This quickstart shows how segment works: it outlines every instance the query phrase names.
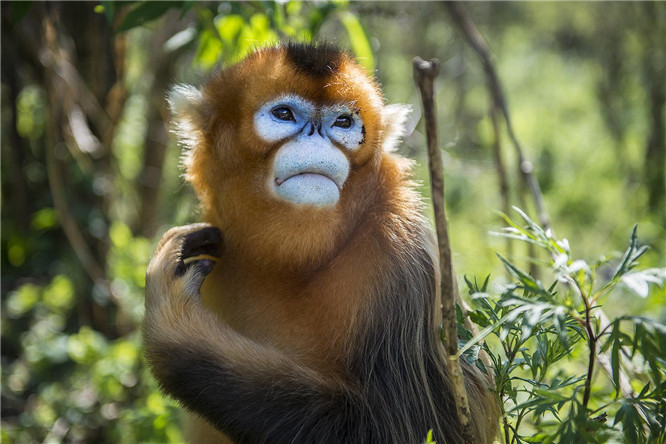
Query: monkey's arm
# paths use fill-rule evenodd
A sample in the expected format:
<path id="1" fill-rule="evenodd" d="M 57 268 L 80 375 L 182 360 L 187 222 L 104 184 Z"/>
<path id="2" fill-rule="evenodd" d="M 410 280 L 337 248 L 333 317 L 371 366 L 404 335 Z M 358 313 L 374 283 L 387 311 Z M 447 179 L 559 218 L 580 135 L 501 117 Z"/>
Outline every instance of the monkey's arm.
<path id="1" fill-rule="evenodd" d="M 192 411 L 202 416 L 237 442 L 346 442 L 358 438 L 369 426 L 361 427 L 363 415 L 353 413 L 363 405 L 342 382 L 327 378 L 274 348 L 259 344 L 241 335 L 223 323 L 200 303 L 200 287 L 213 265 L 208 259 L 187 263 L 187 257 L 205 254 L 215 256 L 221 242 L 220 231 L 204 223 L 171 229 L 165 234 L 148 268 L 146 286 L 146 314 L 143 327 L 146 355 L 153 373 L 164 390 Z"/>

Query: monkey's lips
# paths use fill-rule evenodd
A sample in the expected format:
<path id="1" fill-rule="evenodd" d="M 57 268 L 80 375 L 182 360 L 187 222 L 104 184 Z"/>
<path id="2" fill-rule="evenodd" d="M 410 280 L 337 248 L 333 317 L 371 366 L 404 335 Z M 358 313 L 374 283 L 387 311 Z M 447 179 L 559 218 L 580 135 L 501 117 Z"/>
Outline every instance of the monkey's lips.
<path id="1" fill-rule="evenodd" d="M 275 178 L 275 191 L 278 196 L 288 201 L 298 205 L 311 205 L 317 207 L 326 207 L 335 204 L 339 200 L 341 187 L 331 178 L 321 173 L 303 172 L 284 178 L 286 179 Z"/>
<path id="2" fill-rule="evenodd" d="M 338 189 L 342 188 L 334 179 L 324 174 L 317 172 L 303 172 L 296 174 L 292 175 L 283 179 L 279 178 L 275 178 L 275 184 L 279 187 L 284 183 L 293 179 L 297 178 L 316 181 L 322 180 L 327 180 L 334 183 Z"/>

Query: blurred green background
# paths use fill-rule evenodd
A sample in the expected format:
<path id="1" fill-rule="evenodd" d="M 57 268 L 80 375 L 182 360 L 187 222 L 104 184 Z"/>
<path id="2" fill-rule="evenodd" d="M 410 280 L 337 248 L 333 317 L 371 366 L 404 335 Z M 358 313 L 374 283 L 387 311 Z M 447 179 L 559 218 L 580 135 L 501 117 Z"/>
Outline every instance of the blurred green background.
<path id="1" fill-rule="evenodd" d="M 256 47 L 285 39 L 331 41 L 355 54 L 382 85 L 388 103 L 410 103 L 414 109 L 400 153 L 416 160 L 415 174 L 425 200 L 429 195 L 425 142 L 417 93 L 412 78 L 412 57 L 439 58 L 442 69 L 436 85 L 440 138 L 444 152 L 447 207 L 456 271 L 462 275 L 505 279 L 496 251 L 523 265 L 529 261 L 529 251 L 488 234 L 503 227 L 496 211 L 506 211 L 508 205 L 519 205 L 536 217 L 529 193 L 521 181 L 515 152 L 501 118 L 497 132 L 493 126 L 493 104 L 483 66 L 444 4 L 436 2 L 180 2 L 2 2 L 2 254 L 2 442 L 181 442 L 176 405 L 162 397 L 145 369 L 137 327 L 142 317 L 144 272 L 155 243 L 169 227 L 199 220 L 196 200 L 180 176 L 179 149 L 168 132 L 167 89 L 177 82 L 200 84 L 219 66 L 235 61 Z M 666 3 L 593 3 L 470 3 L 463 6 L 487 42 L 507 101 L 514 131 L 540 183 L 553 230 L 570 241 L 574 254 L 589 261 L 624 248 L 635 223 L 642 242 L 652 246 L 640 264 L 653 267 L 666 265 L 665 139 L 666 65 Z M 645 299 L 621 291 L 612 295 L 605 309 L 608 314 L 642 314 L 666 321 L 666 292 L 657 288 Z M 498 175 L 496 147 L 506 171 L 507 192 L 502 194 Z"/>

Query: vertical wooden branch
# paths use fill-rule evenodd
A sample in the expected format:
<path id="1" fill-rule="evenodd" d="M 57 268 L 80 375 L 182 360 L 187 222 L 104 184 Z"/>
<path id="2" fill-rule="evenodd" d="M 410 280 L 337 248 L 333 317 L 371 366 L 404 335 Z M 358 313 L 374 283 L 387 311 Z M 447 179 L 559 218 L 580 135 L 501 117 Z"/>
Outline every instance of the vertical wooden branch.
<path id="1" fill-rule="evenodd" d="M 443 163 L 439 147 L 433 86 L 434 80 L 439 72 L 439 61 L 434 59 L 428 62 L 416 57 L 413 62 L 414 77 L 422 98 L 423 114 L 425 119 L 430 173 L 431 179 L 431 192 L 434 210 L 440 262 L 442 315 L 445 334 L 447 359 L 459 420 L 462 427 L 464 442 L 476 442 L 471 426 L 469 405 L 460 362 L 457 356 L 457 327 L 455 301 L 456 282 L 454 278 L 444 201 Z"/>

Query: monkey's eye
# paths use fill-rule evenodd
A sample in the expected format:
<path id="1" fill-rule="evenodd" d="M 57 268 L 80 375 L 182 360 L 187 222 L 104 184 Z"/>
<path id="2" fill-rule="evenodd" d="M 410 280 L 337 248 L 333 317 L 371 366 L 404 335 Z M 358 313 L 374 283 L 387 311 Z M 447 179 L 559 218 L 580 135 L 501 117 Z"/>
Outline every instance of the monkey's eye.
<path id="1" fill-rule="evenodd" d="M 352 125 L 352 120 L 350 116 L 346 115 L 340 115 L 342 116 L 338 116 L 332 126 L 336 127 L 345 128 L 350 128 Z"/>
<path id="2" fill-rule="evenodd" d="M 293 113 L 291 109 L 285 106 L 278 106 L 271 111 L 272 115 L 278 119 L 284 121 L 295 121 L 295 119 Z"/>

